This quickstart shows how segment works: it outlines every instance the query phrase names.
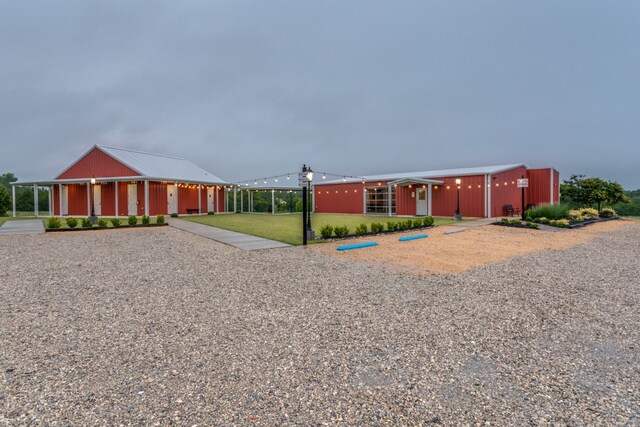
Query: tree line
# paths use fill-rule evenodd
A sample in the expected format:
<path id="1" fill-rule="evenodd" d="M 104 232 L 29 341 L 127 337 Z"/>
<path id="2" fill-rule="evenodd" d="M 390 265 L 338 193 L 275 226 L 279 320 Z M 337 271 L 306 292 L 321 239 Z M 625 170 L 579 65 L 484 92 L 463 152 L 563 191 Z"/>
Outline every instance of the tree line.
<path id="1" fill-rule="evenodd" d="M 19 180 L 13 173 L 5 173 L 0 176 L 0 216 L 6 216 L 8 212 L 12 210 L 11 195 L 11 183 Z M 16 187 L 16 211 L 34 212 L 34 196 L 33 187 Z M 44 189 L 39 189 L 38 194 L 38 210 L 45 212 L 49 210 L 49 192 Z"/>

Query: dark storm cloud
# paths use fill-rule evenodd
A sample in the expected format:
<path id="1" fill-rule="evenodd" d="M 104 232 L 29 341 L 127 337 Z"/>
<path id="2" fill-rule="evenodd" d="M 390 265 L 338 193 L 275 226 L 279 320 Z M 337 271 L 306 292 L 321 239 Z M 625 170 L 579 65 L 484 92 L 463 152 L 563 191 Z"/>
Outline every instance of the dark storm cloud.
<path id="1" fill-rule="evenodd" d="M 619 181 L 628 187 L 639 188 L 640 73 L 640 9 L 637 2 L 298 2 L 20 2 L 3 2 L 0 17 L 0 172 L 11 171 L 23 179 L 52 177 L 93 144 L 102 143 L 184 156 L 228 180 L 265 176 L 295 170 L 304 162 L 325 170 L 359 174 L 522 162 L 530 166 L 556 166 L 564 176 L 581 172 Z"/>

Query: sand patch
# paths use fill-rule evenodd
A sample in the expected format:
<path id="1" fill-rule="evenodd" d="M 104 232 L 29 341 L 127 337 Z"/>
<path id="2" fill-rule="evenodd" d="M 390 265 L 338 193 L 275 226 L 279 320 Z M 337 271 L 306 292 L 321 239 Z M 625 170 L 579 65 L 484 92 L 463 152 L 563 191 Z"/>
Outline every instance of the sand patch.
<path id="1" fill-rule="evenodd" d="M 472 268 L 526 254 L 535 251 L 565 249 L 591 240 L 603 233 L 619 230 L 629 225 L 631 221 L 612 221 L 591 225 L 580 229 L 551 231 L 522 229 L 489 225 L 479 227 L 443 226 L 424 231 L 414 231 L 362 238 L 311 246 L 307 248 L 336 258 L 376 264 L 392 271 L 403 271 L 415 274 L 441 274 L 466 271 Z M 365 242 L 376 241 L 379 246 L 342 252 L 336 250 L 339 245 Z M 427 232 L 428 238 L 404 242 L 399 242 L 398 237 L 413 235 Z M 442 232 L 461 228 L 465 228 L 465 232 L 447 235 Z"/>

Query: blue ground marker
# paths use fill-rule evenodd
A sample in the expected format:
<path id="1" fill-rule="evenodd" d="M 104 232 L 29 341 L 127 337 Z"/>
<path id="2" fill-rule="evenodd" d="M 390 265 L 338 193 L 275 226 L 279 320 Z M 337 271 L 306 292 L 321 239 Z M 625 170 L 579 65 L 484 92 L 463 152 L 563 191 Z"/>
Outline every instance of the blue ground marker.
<path id="1" fill-rule="evenodd" d="M 403 242 L 404 241 L 409 241 L 419 239 L 426 238 L 429 236 L 426 234 L 420 234 L 418 235 L 401 237 L 400 236 L 399 241 Z"/>
<path id="2" fill-rule="evenodd" d="M 338 246 L 337 250 L 341 251 L 348 250 L 357 249 L 374 246 L 377 246 L 377 242 L 366 242 L 366 243 Z"/>

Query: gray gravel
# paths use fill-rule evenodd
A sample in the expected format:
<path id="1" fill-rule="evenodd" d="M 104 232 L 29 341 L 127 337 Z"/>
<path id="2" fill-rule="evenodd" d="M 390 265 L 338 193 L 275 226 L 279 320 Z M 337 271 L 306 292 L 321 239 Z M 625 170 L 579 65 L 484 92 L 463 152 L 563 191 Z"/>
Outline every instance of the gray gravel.
<path id="1" fill-rule="evenodd" d="M 302 248 L 245 252 L 173 229 L 133 230 L 0 238 L 0 424 L 15 425 L 336 425 L 447 425 L 460 424 L 537 425 L 640 424 L 639 297 L 640 222 L 566 251 L 541 252 L 460 274 L 429 277 L 392 274 L 373 267 L 330 259 Z"/>

